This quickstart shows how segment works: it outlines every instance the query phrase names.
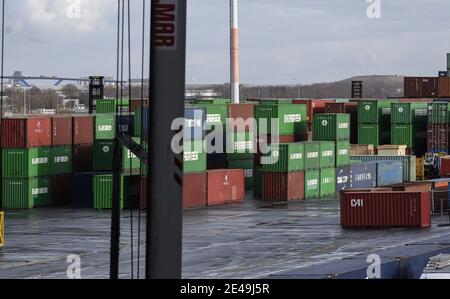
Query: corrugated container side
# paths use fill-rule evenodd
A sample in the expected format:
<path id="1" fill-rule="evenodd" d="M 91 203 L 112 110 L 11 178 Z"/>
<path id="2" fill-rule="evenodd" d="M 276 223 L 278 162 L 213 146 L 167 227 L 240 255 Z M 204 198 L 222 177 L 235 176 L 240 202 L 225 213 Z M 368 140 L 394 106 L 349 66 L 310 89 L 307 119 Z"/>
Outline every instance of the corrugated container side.
<path id="1" fill-rule="evenodd" d="M 320 168 L 320 142 L 303 142 L 305 150 L 305 155 L 304 153 L 305 159 L 305 170 L 321 169 Z"/>
<path id="2" fill-rule="evenodd" d="M 244 201 L 245 193 L 245 179 L 243 170 L 215 170 L 211 171 L 208 171 L 207 178 L 208 182 L 207 193 L 207 202 L 208 206 L 220 205 L 224 204 L 235 203 L 237 202 L 240 203 Z"/>
<path id="3" fill-rule="evenodd" d="M 438 97 L 446 98 L 450 98 L 450 78 L 448 77 L 440 77 L 438 80 L 438 85 L 439 89 L 438 93 Z"/>
<path id="4" fill-rule="evenodd" d="M 254 197 L 259 198 L 262 196 L 262 166 L 256 165 L 255 166 L 253 170 L 253 176 L 254 180 L 253 185 L 254 183 L 253 189 L 253 193 Z"/>
<path id="5" fill-rule="evenodd" d="M 251 160 L 239 160 L 229 161 L 226 168 L 231 169 L 243 169 L 245 174 L 245 184 L 246 190 L 253 190 L 254 182 L 254 174 L 253 176 L 254 170 L 253 172 L 254 167 L 254 163 L 253 159 Z"/>
<path id="6" fill-rule="evenodd" d="M 278 144 L 270 146 L 270 156 L 265 157 L 268 159 L 267 164 L 263 164 L 263 171 L 268 172 L 295 172 L 304 170 L 304 165 L 305 161 L 304 156 L 304 144 L 300 143 L 289 143 L 287 144 Z"/>
<path id="7" fill-rule="evenodd" d="M 199 208 L 207 206 L 207 173 L 206 173 L 188 174 L 184 174 L 183 187 L 183 205 L 185 209 L 190 208 Z"/>
<path id="8" fill-rule="evenodd" d="M 281 173 L 277 173 L 263 172 L 263 195 L 262 197 L 264 201 L 277 202 L 282 202 L 298 200 L 304 200 L 304 172 Z"/>
<path id="9" fill-rule="evenodd" d="M 59 146 L 72 145 L 73 141 L 73 125 L 72 116 L 58 116 L 52 118 L 52 146 Z"/>
<path id="10" fill-rule="evenodd" d="M 435 153 L 449 153 L 449 147 L 450 133 L 449 126 L 446 124 L 438 125 L 428 124 L 427 141 L 427 146 L 428 152 Z"/>
<path id="11" fill-rule="evenodd" d="M 207 155 L 205 149 L 205 145 L 204 141 L 197 140 L 193 141 L 184 140 L 184 173 L 206 172 L 207 166 Z"/>
<path id="12" fill-rule="evenodd" d="M 115 115 L 101 114 L 99 114 L 95 116 L 95 139 L 98 140 L 107 140 L 114 139 L 116 134 L 116 120 Z"/>
<path id="13" fill-rule="evenodd" d="M 375 147 L 381 145 L 381 132 L 380 125 L 376 124 L 362 124 L 358 125 L 358 144 L 363 144 L 372 145 Z"/>
<path id="14" fill-rule="evenodd" d="M 321 169 L 320 174 L 320 196 L 321 198 L 333 196 L 336 194 L 336 172 L 335 168 L 327 168 L 325 169 Z"/>
<path id="15" fill-rule="evenodd" d="M 391 127 L 391 143 L 394 145 L 406 145 L 407 149 L 408 148 L 416 149 L 414 148 L 422 149 L 426 148 L 427 138 L 427 130 L 426 125 L 422 125 L 416 124 L 412 125 L 402 124 L 393 124 Z"/>
<path id="16" fill-rule="evenodd" d="M 444 156 L 446 157 L 441 157 L 440 162 L 440 176 L 443 177 L 449 177 L 450 175 L 450 157 L 448 156 Z"/>
<path id="17" fill-rule="evenodd" d="M 272 134 L 272 119 L 278 119 L 279 135 L 290 135 L 307 136 L 307 114 L 305 105 L 285 104 L 281 104 L 279 105 L 265 105 L 255 106 L 255 118 L 258 122 L 258 136 L 264 133 L 268 134 Z M 267 123 L 267 132 L 262 132 L 262 121 Z"/>
<path id="18" fill-rule="evenodd" d="M 28 118 L 18 118 L 16 119 L 10 118 L 3 119 L 2 132 L 2 145 L 6 148 L 21 148 L 44 147 L 51 146 L 52 142 L 51 137 L 51 117 L 30 117 Z"/>
<path id="19" fill-rule="evenodd" d="M 354 164 L 350 165 L 350 189 L 374 188 L 377 184 L 377 167 L 376 163 L 365 163 L 361 164 Z"/>
<path id="20" fill-rule="evenodd" d="M 119 132 L 123 133 L 128 134 L 131 136 L 134 136 L 135 129 L 134 128 L 134 123 L 135 125 L 134 118 L 136 116 L 129 114 L 124 114 L 122 115 L 118 115 L 116 118 L 116 119 L 118 126 Z"/>
<path id="21" fill-rule="evenodd" d="M 346 141 L 340 141 L 336 142 L 336 166 L 339 167 L 346 166 L 350 165 L 350 143 L 347 139 Z"/>
<path id="22" fill-rule="evenodd" d="M 405 228 L 413 227 L 420 228 L 427 228 L 431 226 L 431 201 L 429 192 L 421 193 L 399 192 L 368 192 L 364 193 L 352 192 L 343 192 L 341 199 L 341 223 L 344 228 L 390 228 L 394 227 Z"/>
<path id="23" fill-rule="evenodd" d="M 333 141 L 321 141 L 320 144 L 320 168 L 334 168 L 336 165 L 336 143 Z"/>
<path id="24" fill-rule="evenodd" d="M 51 205 L 51 196 L 50 179 L 47 177 L 39 177 L 37 178 L 11 178 L 3 179 L 3 207 L 7 209 L 30 209 L 36 207 Z"/>
<path id="25" fill-rule="evenodd" d="M 196 108 L 206 109 L 206 130 L 208 131 L 213 130 L 216 128 L 220 128 L 220 127 L 224 128 L 226 124 L 226 120 L 228 115 L 228 109 L 227 104 L 197 104 L 193 106 Z"/>
<path id="26" fill-rule="evenodd" d="M 72 146 L 61 146 L 59 147 L 55 147 L 51 148 L 51 155 L 50 162 L 51 174 L 53 175 L 72 174 L 72 163 L 73 165 L 72 156 Z"/>
<path id="27" fill-rule="evenodd" d="M 313 130 L 313 139 L 317 141 L 331 141 L 346 140 L 350 140 L 350 115 L 346 114 L 319 114 L 315 116 Z"/>
<path id="28" fill-rule="evenodd" d="M 73 179 L 73 185 L 71 198 L 72 200 L 72 206 L 76 208 L 93 208 L 94 203 L 93 196 L 93 178 L 97 173 L 88 172 L 86 173 L 78 173 L 74 174 Z"/>
<path id="29" fill-rule="evenodd" d="M 88 144 L 92 144 L 94 139 L 94 124 L 93 117 L 89 115 L 85 115 L 81 116 L 73 116 L 73 145 Z"/>
<path id="30" fill-rule="evenodd" d="M 450 104 L 447 102 L 434 102 L 428 104 L 428 123 L 431 124 L 448 124 L 450 121 Z"/>
<path id="31" fill-rule="evenodd" d="M 392 103 L 392 110 L 391 124 L 403 124 L 424 123 L 428 122 L 428 103 Z"/>
<path id="32" fill-rule="evenodd" d="M 148 99 L 142 99 L 144 100 L 138 99 L 131 99 L 130 104 L 130 111 L 131 113 L 135 113 L 137 109 L 137 108 L 142 106 L 147 107 L 149 106 L 149 102 Z"/>
<path id="33" fill-rule="evenodd" d="M 381 161 L 403 161 L 403 181 L 406 182 L 416 181 L 416 156 L 375 156 L 357 155 L 355 156 L 350 156 L 350 161 L 361 161 L 367 163 L 371 163 Z"/>
<path id="34" fill-rule="evenodd" d="M 381 187 L 390 185 L 399 184 L 403 182 L 403 163 L 400 161 L 379 161 L 377 164 L 377 186 Z"/>
<path id="35" fill-rule="evenodd" d="M 47 176 L 51 174 L 51 169 L 50 165 L 51 157 L 50 148 L 34 148 L 26 149 L 11 148 L 2 150 L 3 160 L 3 177 L 8 178 L 20 178 L 42 176 Z"/>
<path id="36" fill-rule="evenodd" d="M 308 170 L 306 171 L 305 172 L 305 198 L 308 199 L 315 199 L 320 197 L 320 170 Z"/>
<path id="37" fill-rule="evenodd" d="M 256 140 L 254 136 L 253 132 L 227 132 L 227 146 L 226 151 L 228 160 L 234 160 L 251 159 L 256 149 Z"/>

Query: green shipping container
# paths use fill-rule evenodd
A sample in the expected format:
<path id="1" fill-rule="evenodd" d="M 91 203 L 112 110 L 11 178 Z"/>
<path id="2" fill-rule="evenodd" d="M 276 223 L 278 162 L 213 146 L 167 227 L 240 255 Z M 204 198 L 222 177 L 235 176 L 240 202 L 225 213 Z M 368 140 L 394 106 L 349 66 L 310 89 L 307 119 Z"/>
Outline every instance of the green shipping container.
<path id="1" fill-rule="evenodd" d="M 51 174 L 53 175 L 70 174 L 72 173 L 72 147 L 70 146 L 63 146 L 61 147 L 55 147 L 51 149 Z"/>
<path id="2" fill-rule="evenodd" d="M 262 167 L 260 166 L 255 165 L 255 167 L 253 171 L 253 179 L 254 177 L 253 184 L 253 193 L 254 197 L 259 198 L 262 196 Z"/>
<path id="3" fill-rule="evenodd" d="M 314 116 L 313 131 L 313 139 L 316 141 L 326 141 L 349 140 L 350 138 L 350 114 L 317 114 Z"/>
<path id="4" fill-rule="evenodd" d="M 320 171 L 318 170 L 309 170 L 305 172 L 305 198 L 308 199 L 316 199 L 320 197 Z"/>
<path id="5" fill-rule="evenodd" d="M 393 103 L 391 106 L 391 124 L 404 124 L 423 123 L 427 123 L 428 119 L 428 103 Z"/>
<path id="6" fill-rule="evenodd" d="M 336 167 L 341 167 L 350 165 L 350 142 L 347 140 L 343 140 L 345 141 L 340 141 L 336 142 Z"/>
<path id="7" fill-rule="evenodd" d="M 114 114 L 121 111 L 124 112 L 128 112 L 129 104 L 130 104 L 129 99 L 119 99 L 117 102 L 116 99 L 98 99 L 100 100 L 96 100 L 96 113 L 105 114 Z M 117 111 L 117 108 L 119 108 L 119 111 Z"/>
<path id="8" fill-rule="evenodd" d="M 228 115 L 228 105 L 226 104 L 198 104 L 193 106 L 196 108 L 205 108 L 206 110 L 206 130 L 210 131 L 221 127 L 221 128 L 225 128 L 226 122 Z"/>
<path id="9" fill-rule="evenodd" d="M 427 143 L 427 128 L 423 126 L 421 128 L 417 125 L 409 125 L 393 124 L 391 130 L 391 143 L 394 145 L 405 145 L 409 148 L 417 148 L 415 147 L 425 148 Z"/>
<path id="10" fill-rule="evenodd" d="M 257 120 L 258 128 L 258 134 L 264 134 L 265 133 L 271 135 L 275 134 L 277 132 L 272 132 L 272 119 L 278 119 L 278 131 L 279 135 L 294 135 L 307 136 L 307 110 L 306 105 L 284 104 L 278 105 L 263 105 L 255 106 L 255 119 Z M 262 122 L 267 124 L 267 132 L 263 132 L 263 127 Z"/>
<path id="11" fill-rule="evenodd" d="M 7 178 L 3 179 L 3 207 L 7 209 L 30 209 L 36 207 L 49 205 L 51 204 L 50 183 L 49 177 L 38 177 L 36 178 Z"/>
<path id="12" fill-rule="evenodd" d="M 433 103 L 429 103 L 428 106 L 428 123 L 433 124 L 445 124 L 450 123 L 450 104 L 446 102 L 435 102 Z"/>
<path id="13" fill-rule="evenodd" d="M 268 159 L 268 164 L 263 164 L 263 172 L 296 172 L 304 170 L 304 162 L 305 164 L 304 151 L 305 145 L 302 143 L 289 143 L 287 144 L 275 144 L 269 146 L 270 150 L 270 156 L 265 157 Z"/>
<path id="14" fill-rule="evenodd" d="M 100 175 L 94 176 L 93 181 L 94 203 L 94 209 L 112 209 L 113 185 L 113 174 L 107 175 Z M 122 174 L 120 180 L 121 187 L 120 188 L 121 192 L 120 197 L 121 204 L 120 205 L 121 209 L 137 208 L 139 203 L 140 183 L 140 175 L 132 175 Z"/>
<path id="15" fill-rule="evenodd" d="M 251 190 L 253 187 L 254 180 L 253 173 L 254 163 L 253 159 L 249 159 L 251 160 L 241 160 L 229 161 L 228 164 L 228 168 L 231 169 L 242 169 L 246 172 L 244 172 L 245 176 L 245 184 L 246 190 Z"/>
<path id="16" fill-rule="evenodd" d="M 382 143 L 382 135 L 381 126 L 377 124 L 361 124 L 359 125 L 358 126 L 358 144 L 367 144 L 367 145 L 371 144 L 375 147 L 378 147 L 380 145 L 387 144 L 389 143 Z"/>
<path id="17" fill-rule="evenodd" d="M 12 148 L 4 149 L 2 150 L 3 164 L 2 174 L 3 172 L 3 178 L 21 178 L 43 176 L 49 176 L 51 172 L 50 162 L 51 158 L 51 152 L 50 148 L 46 148 L 32 148 L 28 149 Z"/>
<path id="18" fill-rule="evenodd" d="M 336 143 L 333 141 L 321 141 L 320 144 L 320 168 L 334 168 L 336 164 Z"/>
<path id="19" fill-rule="evenodd" d="M 326 169 L 321 169 L 320 174 L 320 197 L 322 198 L 334 196 L 336 193 L 336 172 L 335 168 L 328 168 Z"/>
<path id="20" fill-rule="evenodd" d="M 130 170 L 131 169 L 136 169 L 136 170 L 141 168 L 141 162 L 138 157 L 129 150 L 126 145 L 124 145 L 122 151 L 123 160 L 122 161 L 122 169 Z M 140 144 L 142 140 L 138 137 L 134 137 L 132 138 L 136 143 Z"/>
<path id="21" fill-rule="evenodd" d="M 112 171 L 113 167 L 113 155 L 114 157 L 113 148 L 113 140 L 95 140 L 93 147 L 93 171 Z"/>
<path id="22" fill-rule="evenodd" d="M 391 104 L 399 101 L 387 100 L 359 100 L 358 115 L 358 124 L 375 124 L 385 122 L 391 123 L 390 117 L 391 115 Z"/>
<path id="23" fill-rule="evenodd" d="M 272 105 L 287 104 L 291 104 L 293 103 L 293 99 L 261 99 L 259 103 L 263 105 Z"/>
<path id="24" fill-rule="evenodd" d="M 196 104 L 216 104 L 220 105 L 227 104 L 231 102 L 230 99 L 197 99 L 193 102 Z"/>
<path id="25" fill-rule="evenodd" d="M 98 140 L 110 140 L 115 138 L 116 123 L 115 116 L 116 115 L 103 114 L 105 115 L 96 115 L 95 118 L 95 139 Z"/>
<path id="26" fill-rule="evenodd" d="M 304 154 L 305 164 L 304 169 L 307 170 L 320 169 L 320 142 L 302 142 L 303 145 L 304 143 Z"/>
<path id="27" fill-rule="evenodd" d="M 207 155 L 205 149 L 205 141 L 192 141 L 184 140 L 184 173 L 192 173 L 205 172 L 207 169 Z"/>
<path id="28" fill-rule="evenodd" d="M 243 160 L 252 159 L 253 155 L 256 151 L 256 140 L 254 140 L 254 136 L 253 132 L 236 132 L 234 133 L 227 133 L 227 158 L 230 162 L 230 160 Z"/>

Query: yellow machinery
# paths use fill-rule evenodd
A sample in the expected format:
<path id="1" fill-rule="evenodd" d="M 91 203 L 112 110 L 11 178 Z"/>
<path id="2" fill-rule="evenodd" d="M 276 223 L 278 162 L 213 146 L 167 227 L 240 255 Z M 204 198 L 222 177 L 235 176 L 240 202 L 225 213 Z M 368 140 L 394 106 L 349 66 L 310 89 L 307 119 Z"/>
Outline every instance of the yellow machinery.
<path id="1" fill-rule="evenodd" d="M 2 211 L 0 211 L 0 250 L 4 245 L 4 212 Z"/>

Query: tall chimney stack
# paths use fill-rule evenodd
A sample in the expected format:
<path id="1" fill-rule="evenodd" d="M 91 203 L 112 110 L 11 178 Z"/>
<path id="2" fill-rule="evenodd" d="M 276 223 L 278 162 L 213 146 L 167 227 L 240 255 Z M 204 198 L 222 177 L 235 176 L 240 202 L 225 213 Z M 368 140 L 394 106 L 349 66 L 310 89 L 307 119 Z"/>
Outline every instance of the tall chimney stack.
<path id="1" fill-rule="evenodd" d="M 231 93 L 231 97 L 232 103 L 238 104 L 240 101 L 240 93 L 239 86 L 240 88 L 239 77 L 239 49 L 238 36 L 239 32 L 238 27 L 238 13 L 237 0 L 230 0 L 230 16 L 231 20 L 230 25 L 231 25 L 230 44 L 230 77 Z"/>

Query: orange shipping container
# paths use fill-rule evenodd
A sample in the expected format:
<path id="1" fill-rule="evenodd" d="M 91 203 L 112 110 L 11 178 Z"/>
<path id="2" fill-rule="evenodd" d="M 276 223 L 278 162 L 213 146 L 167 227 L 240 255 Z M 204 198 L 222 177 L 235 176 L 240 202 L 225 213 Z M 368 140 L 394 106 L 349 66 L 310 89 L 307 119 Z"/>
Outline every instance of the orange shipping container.
<path id="1" fill-rule="evenodd" d="M 207 205 L 210 206 L 227 204 L 232 203 L 241 203 L 244 201 L 245 193 L 245 179 L 244 170 L 212 170 L 207 172 Z"/>

